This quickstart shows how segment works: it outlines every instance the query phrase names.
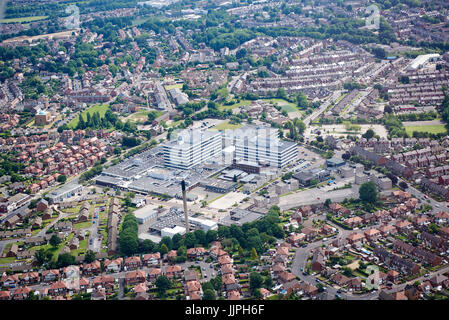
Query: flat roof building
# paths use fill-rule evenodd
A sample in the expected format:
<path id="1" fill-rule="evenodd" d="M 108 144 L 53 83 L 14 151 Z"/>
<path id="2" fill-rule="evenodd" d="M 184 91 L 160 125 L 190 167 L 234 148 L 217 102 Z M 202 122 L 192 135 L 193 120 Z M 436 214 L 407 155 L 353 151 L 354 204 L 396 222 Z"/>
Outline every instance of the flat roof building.
<path id="1" fill-rule="evenodd" d="M 50 200 L 50 203 L 58 203 L 63 202 L 64 199 L 67 199 L 73 196 L 82 190 L 82 185 L 80 185 L 74 182 L 71 182 L 58 189 L 51 192 L 48 196 Z"/>
<path id="2" fill-rule="evenodd" d="M 166 236 L 170 237 L 171 238 L 176 234 L 184 235 L 186 233 L 186 229 L 184 227 L 178 226 L 176 226 L 172 228 L 166 227 L 161 230 L 161 236 L 162 238 Z"/>
<path id="3" fill-rule="evenodd" d="M 282 141 L 279 137 L 279 130 L 275 128 L 260 126 L 245 126 L 244 128 L 235 130 L 233 141 L 235 144 L 235 157 L 236 163 L 245 162 L 253 163 L 263 165 L 267 165 L 279 168 L 283 167 L 297 159 L 298 153 L 297 144 L 289 141 Z"/>
<path id="4" fill-rule="evenodd" d="M 221 133 L 207 130 L 196 129 L 192 130 L 182 130 L 177 136 L 175 140 L 170 141 L 163 146 L 164 167 L 183 169 L 181 170 L 188 170 L 200 164 L 208 162 L 215 162 L 221 158 L 222 144 Z"/>
<path id="5" fill-rule="evenodd" d="M 134 212 L 134 216 L 135 216 L 138 222 L 138 223 L 143 224 L 149 221 L 153 221 L 153 222 L 157 220 L 158 213 L 154 206 L 146 206 L 144 207 L 139 209 Z"/>

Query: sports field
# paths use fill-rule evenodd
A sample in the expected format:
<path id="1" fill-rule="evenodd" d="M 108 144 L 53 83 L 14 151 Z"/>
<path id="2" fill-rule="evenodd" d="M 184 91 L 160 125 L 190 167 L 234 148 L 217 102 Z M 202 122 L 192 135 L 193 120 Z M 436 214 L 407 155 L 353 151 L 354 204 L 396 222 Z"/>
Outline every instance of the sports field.
<path id="1" fill-rule="evenodd" d="M 100 117 L 103 117 L 108 109 L 109 109 L 109 105 L 103 104 L 98 104 L 100 105 L 95 105 L 82 112 L 82 115 L 85 121 L 87 118 L 87 113 L 90 113 L 92 117 L 92 114 L 99 111 Z M 79 120 L 79 116 L 76 116 L 74 119 L 69 122 L 68 126 L 71 128 L 75 128 L 78 124 Z"/>
<path id="2" fill-rule="evenodd" d="M 437 124 L 435 125 L 431 125 L 411 126 L 405 126 L 406 131 L 410 136 L 412 135 L 414 131 L 419 132 L 426 132 L 434 134 L 442 133 L 446 133 L 447 131 L 444 124 Z"/>

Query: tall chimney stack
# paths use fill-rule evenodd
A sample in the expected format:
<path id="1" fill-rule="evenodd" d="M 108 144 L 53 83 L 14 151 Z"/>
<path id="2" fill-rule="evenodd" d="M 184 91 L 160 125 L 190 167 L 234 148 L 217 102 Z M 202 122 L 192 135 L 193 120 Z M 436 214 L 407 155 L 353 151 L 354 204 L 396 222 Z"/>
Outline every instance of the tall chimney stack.
<path id="1" fill-rule="evenodd" d="M 186 231 L 187 234 L 189 231 L 188 213 L 187 208 L 186 191 L 185 182 L 183 179 L 181 183 L 182 188 L 183 204 L 184 211 L 185 215 Z"/>

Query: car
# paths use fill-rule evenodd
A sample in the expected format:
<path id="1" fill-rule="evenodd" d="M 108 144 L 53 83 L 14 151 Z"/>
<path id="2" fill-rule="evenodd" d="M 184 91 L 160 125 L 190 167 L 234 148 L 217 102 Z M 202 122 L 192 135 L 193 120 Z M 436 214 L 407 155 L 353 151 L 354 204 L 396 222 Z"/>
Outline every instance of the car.
<path id="1" fill-rule="evenodd" d="M 204 278 L 207 278 L 207 274 L 204 274 Z"/>
<path id="2" fill-rule="evenodd" d="M 308 275 L 308 274 L 305 270 L 302 274 L 306 276 Z"/>
<path id="3" fill-rule="evenodd" d="M 215 273 L 212 273 L 212 276 L 215 276 Z"/>
<path id="4" fill-rule="evenodd" d="M 209 267 L 212 268 L 213 268 L 213 264 L 210 264 Z"/>
<path id="5" fill-rule="evenodd" d="M 318 284 L 319 282 L 320 284 L 321 280 L 317 278 L 315 279 Z"/>
<path id="6" fill-rule="evenodd" d="M 338 294 L 342 293 L 342 291 L 343 290 L 339 289 L 337 291 Z"/>
<path id="7" fill-rule="evenodd" d="M 205 267 L 202 267 L 202 270 L 205 271 L 206 270 Z"/>
<path id="8" fill-rule="evenodd" d="M 335 293 L 335 297 L 339 299 L 341 299 L 341 295 L 337 293 L 336 295 Z"/>
<path id="9" fill-rule="evenodd" d="M 427 278 L 431 275 L 428 274 L 425 274 L 424 277 Z"/>
<path id="10" fill-rule="evenodd" d="M 195 261 L 195 264 L 199 264 L 199 261 Z"/>
<path id="11" fill-rule="evenodd" d="M 303 271 L 303 268 L 301 266 L 300 271 Z"/>

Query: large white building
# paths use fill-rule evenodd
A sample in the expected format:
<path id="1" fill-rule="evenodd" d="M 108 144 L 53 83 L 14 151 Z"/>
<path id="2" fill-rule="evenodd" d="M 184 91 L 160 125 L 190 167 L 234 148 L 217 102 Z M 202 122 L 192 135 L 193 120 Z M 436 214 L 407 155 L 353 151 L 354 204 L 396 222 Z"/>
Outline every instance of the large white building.
<path id="1" fill-rule="evenodd" d="M 297 159 L 298 155 L 297 143 L 286 141 L 282 141 L 279 137 L 279 130 L 275 128 L 262 126 L 246 126 L 240 130 L 236 130 L 233 140 L 235 147 L 235 158 L 237 162 L 252 163 L 260 165 L 269 165 L 273 167 L 281 168 Z"/>
<path id="2" fill-rule="evenodd" d="M 195 129 L 184 130 L 177 135 L 176 139 L 173 140 L 164 145 L 163 149 L 164 153 L 164 165 L 167 167 L 182 169 L 187 170 L 197 165 L 208 162 L 215 162 L 221 159 L 222 147 L 222 142 L 221 133 L 207 130 Z"/>
<path id="3" fill-rule="evenodd" d="M 172 228 L 166 227 L 162 229 L 161 230 L 161 236 L 162 238 L 166 236 L 170 237 L 171 238 L 176 234 L 184 235 L 186 233 L 186 229 L 184 227 L 178 226 L 176 226 Z"/>

